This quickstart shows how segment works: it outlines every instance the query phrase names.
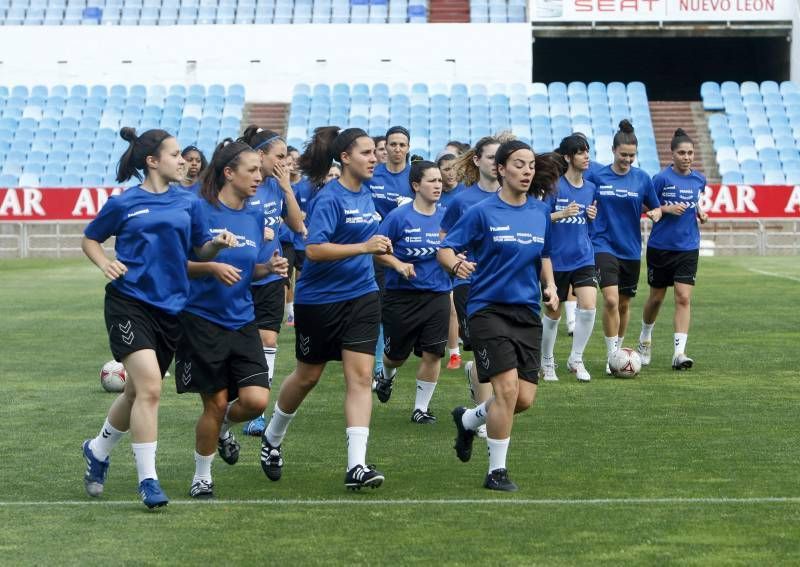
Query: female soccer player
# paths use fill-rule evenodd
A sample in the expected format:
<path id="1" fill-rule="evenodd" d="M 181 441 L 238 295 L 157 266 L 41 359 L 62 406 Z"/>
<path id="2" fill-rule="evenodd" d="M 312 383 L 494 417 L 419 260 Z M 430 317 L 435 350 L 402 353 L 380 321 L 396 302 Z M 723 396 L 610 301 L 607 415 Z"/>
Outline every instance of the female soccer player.
<path id="1" fill-rule="evenodd" d="M 265 263 L 257 264 L 264 228 L 263 211 L 247 207 L 246 200 L 254 196 L 262 180 L 259 154 L 245 144 L 227 139 L 218 146 L 213 156 L 208 174 L 204 175 L 200 193 L 202 205 L 208 219 L 209 235 L 230 229 L 236 236 L 237 246 L 219 253 L 215 262 L 189 261 L 189 274 L 192 279 L 186 307 L 179 317 L 183 331 L 176 353 L 176 384 L 178 393 L 195 392 L 200 394 L 204 409 L 196 425 L 195 472 L 189 491 L 191 498 L 213 498 L 212 462 L 217 449 L 224 461 L 232 465 L 238 461 L 240 446 L 230 431 L 231 423 L 252 419 L 263 412 L 268 402 L 270 383 L 254 311 L 249 282 L 270 273 L 286 274 L 287 260 L 275 254 Z"/>
<path id="2" fill-rule="evenodd" d="M 556 153 L 563 157 L 566 172 L 559 179 L 556 193 L 546 198 L 551 211 L 551 258 L 560 306 L 553 312 L 546 306 L 543 318 L 542 359 L 541 376 L 547 381 L 557 380 L 553 353 L 561 314 L 561 303 L 567 300 L 569 288 L 574 289 L 578 302 L 572 350 L 567 361 L 567 368 L 580 381 L 589 381 L 591 377 L 583 362 L 583 353 L 591 335 L 595 318 L 596 294 L 596 279 L 593 248 L 589 234 L 589 224 L 596 216 L 597 211 L 594 205 L 596 187 L 582 178 L 589 165 L 589 146 L 584 138 L 572 135 L 562 140 Z"/>
<path id="3" fill-rule="evenodd" d="M 640 221 L 643 205 L 648 208 L 647 215 L 654 223 L 661 218 L 660 204 L 650 177 L 642 170 L 632 166 L 637 154 L 638 143 L 632 124 L 627 120 L 622 120 L 614 137 L 612 148 L 615 160 L 612 164 L 587 175 L 587 179 L 597 187 L 597 215 L 590 228 L 595 257 L 597 275 L 604 300 L 603 327 L 608 357 L 622 345 L 630 315 L 629 308 L 631 299 L 636 295 L 640 270 L 641 246 L 641 234 Z M 606 373 L 611 374 L 607 364 Z"/>
<path id="4" fill-rule="evenodd" d="M 495 163 L 495 154 L 500 145 L 499 141 L 493 137 L 484 137 L 477 142 L 474 148 L 461 155 L 456 162 L 457 175 L 467 187 L 450 202 L 443 218 L 441 229 L 443 238 L 463 215 L 474 205 L 494 195 L 499 189 L 498 184 L 497 169 Z M 472 350 L 467 321 L 467 300 L 470 290 L 471 278 L 461 278 L 454 281 L 453 298 L 458 320 L 460 336 L 465 350 Z M 473 401 L 478 404 L 490 398 L 492 392 L 491 385 L 487 383 L 480 383 L 473 361 L 465 363 L 465 373 Z M 485 427 L 478 433 L 483 436 Z"/>
<path id="5" fill-rule="evenodd" d="M 654 177 L 653 181 L 664 215 L 661 221 L 653 227 L 647 246 L 648 283 L 650 287 L 650 294 L 644 307 L 642 326 L 638 348 L 644 366 L 650 364 L 652 332 L 660 308 L 664 300 L 667 287 L 674 286 L 675 305 L 674 326 L 674 351 L 671 364 L 674 370 L 684 370 L 692 367 L 694 361 L 685 354 L 690 322 L 690 302 L 697 271 L 700 236 L 697 220 L 704 224 L 709 217 L 698 206 L 699 195 L 705 190 L 706 178 L 691 168 L 694 157 L 694 142 L 680 127 L 675 132 L 670 145 L 674 163 L 664 169 Z"/>
<path id="6" fill-rule="evenodd" d="M 388 154 L 386 144 L 386 136 L 374 136 L 373 139 L 376 148 L 375 151 L 378 162 L 380 164 L 386 163 L 388 158 Z"/>
<path id="7" fill-rule="evenodd" d="M 540 298 L 540 281 L 544 288 L 544 301 L 552 311 L 558 308 L 558 298 L 549 256 L 550 242 L 550 208 L 540 199 L 553 190 L 560 172 L 554 158 L 536 155 L 526 143 L 515 140 L 502 144 L 496 151 L 497 174 L 502 184 L 499 192 L 468 210 L 447 235 L 438 254 L 440 263 L 459 278 L 473 276 L 467 308 L 470 333 L 476 355 L 479 380 L 492 386 L 494 395 L 474 409 L 458 407 L 452 411 L 457 431 L 455 448 L 458 458 L 464 462 L 470 460 L 475 429 L 486 422 L 489 453 L 489 470 L 483 486 L 493 490 L 514 491 L 518 488 L 508 477 L 506 461 L 514 414 L 527 410 L 534 402 L 537 386 L 541 343 Z M 467 248 L 475 261 L 461 260 L 456 253 Z"/>
<path id="8" fill-rule="evenodd" d="M 130 430 L 142 501 L 149 508 L 164 506 L 169 502 L 159 484 L 155 466 L 157 442 L 158 411 L 162 378 L 171 363 L 180 331 L 177 315 L 185 307 L 189 286 L 186 264 L 189 251 L 193 248 L 199 260 L 211 259 L 223 248 L 235 245 L 236 239 L 226 230 L 211 238 L 208 233 L 200 201 L 190 193 L 170 185 L 182 179 L 184 163 L 177 140 L 164 130 L 148 130 L 138 137 L 133 128 L 123 128 L 119 135 L 130 144 L 118 163 L 117 182 L 124 183 L 133 177 L 144 181 L 119 195 L 111 198 L 85 230 L 82 245 L 83 251 L 111 282 L 106 286 L 105 321 L 113 357 L 124 364 L 128 377 L 124 391 L 113 403 L 102 428 L 96 438 L 83 442 L 83 454 L 88 466 L 83 480 L 87 493 L 94 498 L 102 494 L 110 461 L 109 455 L 126 431 Z M 114 260 L 108 260 L 101 246 L 110 236 L 116 236 Z"/>
<path id="9" fill-rule="evenodd" d="M 282 383 L 272 417 L 262 439 L 261 465 L 268 479 L 279 480 L 283 465 L 281 447 L 287 428 L 306 396 L 317 384 L 328 361 L 342 360 L 346 385 L 345 410 L 348 461 L 345 486 L 351 489 L 379 486 L 385 480 L 382 473 L 366 464 L 366 452 L 372 406 L 372 371 L 380 321 L 380 304 L 371 255 L 392 253 L 391 240 L 377 233 L 378 220 L 371 194 L 365 184 L 371 177 L 377 163 L 373 140 L 362 129 L 352 128 L 340 131 L 337 126 L 317 128 L 301 159 L 301 166 L 313 184 L 318 185 L 328 173 L 333 157 L 342 163 L 342 177 L 330 182 L 313 197 L 308 218 L 309 235 L 306 241 L 306 265 L 296 288 L 295 319 L 297 367 Z"/>
<path id="10" fill-rule="evenodd" d="M 277 251 L 280 256 L 285 256 L 279 240 L 284 219 L 291 230 L 302 232 L 304 228 L 301 212 L 292 189 L 289 170 L 285 165 L 288 146 L 278 133 L 251 125 L 243 133 L 239 140 L 257 151 L 261 160 L 261 173 L 264 180 L 255 195 L 248 202 L 249 206 L 262 209 L 265 221 L 265 231 L 268 241 L 261 249 L 260 263 L 266 261 Z M 271 380 L 274 376 L 280 328 L 283 320 L 286 297 L 286 276 L 272 273 L 265 277 L 252 282 L 252 291 L 255 307 L 256 319 Z M 264 429 L 264 419 L 262 415 L 245 425 L 244 432 L 249 435 L 260 436 Z"/>
<path id="11" fill-rule="evenodd" d="M 389 269 L 386 273 L 386 290 L 383 298 L 382 318 L 386 340 L 383 356 L 384 370 L 376 375 L 376 390 L 379 400 L 384 403 L 389 400 L 397 370 L 406 360 L 413 350 L 421 359 L 417 372 L 415 406 L 411 416 L 412 422 L 424 424 L 435 423 L 436 417 L 428 410 L 440 372 L 440 360 L 444 355 L 450 316 L 450 300 L 451 280 L 436 260 L 436 252 L 440 244 L 439 231 L 443 211 L 436 206 L 442 191 L 441 173 L 433 162 L 412 159 L 409 178 L 412 189 L 416 195 L 413 202 L 400 206 L 388 214 L 381 224 L 379 232 L 391 240 L 394 253 L 375 257 Z"/>
<path id="12" fill-rule="evenodd" d="M 199 190 L 200 180 L 200 175 L 207 166 L 207 162 L 205 157 L 201 150 L 195 146 L 190 145 L 183 149 L 181 154 L 185 162 L 185 175 L 179 182 L 181 187 L 188 190 L 196 192 Z"/>

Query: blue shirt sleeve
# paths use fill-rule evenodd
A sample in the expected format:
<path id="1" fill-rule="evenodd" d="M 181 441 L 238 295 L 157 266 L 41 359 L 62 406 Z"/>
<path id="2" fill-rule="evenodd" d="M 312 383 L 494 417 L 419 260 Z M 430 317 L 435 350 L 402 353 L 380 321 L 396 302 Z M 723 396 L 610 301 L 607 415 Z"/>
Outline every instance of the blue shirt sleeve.
<path id="1" fill-rule="evenodd" d="M 480 227 L 479 207 L 471 209 L 449 230 L 445 239 L 440 246 L 443 248 L 453 248 L 457 253 L 467 249 L 474 248 L 474 244 L 480 239 L 483 232 Z"/>
<path id="2" fill-rule="evenodd" d="M 441 230 L 447 233 L 453 228 L 461 216 L 461 205 L 458 200 L 454 200 L 446 210 L 443 218 L 441 222 Z"/>
<path id="3" fill-rule="evenodd" d="M 396 239 L 396 230 L 397 224 L 395 221 L 396 215 L 390 213 L 387 217 L 383 219 L 378 228 L 377 234 L 383 235 L 387 237 L 394 243 Z"/>
<path id="4" fill-rule="evenodd" d="M 202 247 L 207 241 L 212 240 L 209 230 L 209 223 L 208 218 L 200 198 L 196 198 L 192 200 L 191 217 L 191 238 L 192 246 L 196 248 Z"/>
<path id="5" fill-rule="evenodd" d="M 306 241 L 306 245 L 329 243 L 339 223 L 339 212 L 340 208 L 333 200 L 318 198 L 309 221 L 308 229 L 309 233 Z"/>
<path id="6" fill-rule="evenodd" d="M 652 180 L 647 176 L 643 176 L 646 180 L 644 199 L 644 202 L 647 207 L 652 210 L 661 206 Z"/>
<path id="7" fill-rule="evenodd" d="M 548 258 L 551 256 L 551 224 L 549 216 L 549 212 L 547 215 L 547 221 L 545 229 L 545 234 L 544 243 L 541 256 Z"/>
<path id="8" fill-rule="evenodd" d="M 125 208 L 118 197 L 114 196 L 109 199 L 101 209 L 97 216 L 89 224 L 84 231 L 84 235 L 90 239 L 102 243 L 112 236 L 118 233 L 124 217 Z"/>

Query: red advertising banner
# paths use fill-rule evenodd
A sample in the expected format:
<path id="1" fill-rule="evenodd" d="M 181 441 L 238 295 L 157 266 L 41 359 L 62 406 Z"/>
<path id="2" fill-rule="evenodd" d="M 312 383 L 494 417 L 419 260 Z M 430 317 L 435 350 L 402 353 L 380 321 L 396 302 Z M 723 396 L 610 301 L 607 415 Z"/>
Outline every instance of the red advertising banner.
<path id="1" fill-rule="evenodd" d="M 93 219 L 111 195 L 120 194 L 123 188 L 28 188 L 0 189 L 0 222 L 87 220 Z M 800 219 L 800 186 L 708 185 L 699 205 L 712 218 L 724 219 L 737 218 L 791 218 Z"/>

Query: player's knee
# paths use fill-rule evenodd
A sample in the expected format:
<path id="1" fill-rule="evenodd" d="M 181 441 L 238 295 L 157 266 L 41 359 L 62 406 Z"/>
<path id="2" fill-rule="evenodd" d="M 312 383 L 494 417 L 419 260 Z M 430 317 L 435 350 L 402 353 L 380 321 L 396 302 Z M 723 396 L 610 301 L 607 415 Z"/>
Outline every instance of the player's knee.
<path id="1" fill-rule="evenodd" d="M 534 401 L 534 397 L 533 393 L 528 393 L 520 390 L 517 400 L 515 408 L 515 413 L 519 413 L 523 412 L 527 410 L 532 406 Z"/>
<path id="2" fill-rule="evenodd" d="M 519 391 L 518 385 L 516 380 L 512 381 L 496 381 L 492 383 L 495 396 L 496 399 L 500 401 L 507 407 L 515 407 L 516 405 Z"/>
<path id="3" fill-rule="evenodd" d="M 250 392 L 243 396 L 240 395 L 239 402 L 246 413 L 253 415 L 259 415 L 263 413 L 268 405 L 269 391 L 265 388 L 257 388 L 258 391 Z"/>

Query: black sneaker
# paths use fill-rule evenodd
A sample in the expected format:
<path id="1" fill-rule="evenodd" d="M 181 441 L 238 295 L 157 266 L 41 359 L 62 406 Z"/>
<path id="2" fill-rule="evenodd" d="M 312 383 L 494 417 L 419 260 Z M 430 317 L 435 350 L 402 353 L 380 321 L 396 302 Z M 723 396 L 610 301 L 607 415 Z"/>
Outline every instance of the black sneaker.
<path id="1" fill-rule="evenodd" d="M 377 488 L 384 482 L 384 474 L 375 469 L 373 465 L 361 466 L 363 465 L 357 465 L 346 473 L 345 482 L 346 489 L 355 490 L 359 490 L 363 487 Z"/>
<path id="2" fill-rule="evenodd" d="M 463 462 L 467 462 L 471 459 L 472 448 L 475 432 L 464 427 L 462 421 L 462 416 L 466 411 L 466 407 L 457 407 L 451 412 L 457 429 L 457 435 L 454 447 L 457 457 Z"/>
<path id="3" fill-rule="evenodd" d="M 518 486 L 509 479 L 507 469 L 503 468 L 492 470 L 487 476 L 484 483 L 484 487 L 491 490 L 514 492 L 518 491 Z"/>
<path id="4" fill-rule="evenodd" d="M 262 447 L 260 456 L 261 466 L 266 476 L 273 481 L 278 481 L 281 477 L 283 464 L 281 446 L 274 447 L 269 444 L 265 435 L 262 438 Z"/>
<path id="5" fill-rule="evenodd" d="M 231 433 L 224 439 L 218 439 L 218 452 L 223 461 L 230 465 L 234 465 L 238 462 L 240 450 L 240 445 L 237 441 L 232 433 Z"/>
<path id="6" fill-rule="evenodd" d="M 213 482 L 202 480 L 195 480 L 191 485 L 189 494 L 191 498 L 200 499 L 209 499 L 213 498 Z"/>
<path id="7" fill-rule="evenodd" d="M 373 374 L 373 388 L 380 402 L 387 403 L 391 396 L 393 385 L 393 380 L 396 374 L 396 370 L 393 368 L 391 375 L 387 377 L 384 369 L 376 369 Z"/>
<path id="8" fill-rule="evenodd" d="M 417 408 L 414 411 L 411 417 L 411 421 L 416 423 L 425 424 L 431 424 L 436 423 L 437 419 L 433 414 L 426 411 L 423 411 Z"/>

